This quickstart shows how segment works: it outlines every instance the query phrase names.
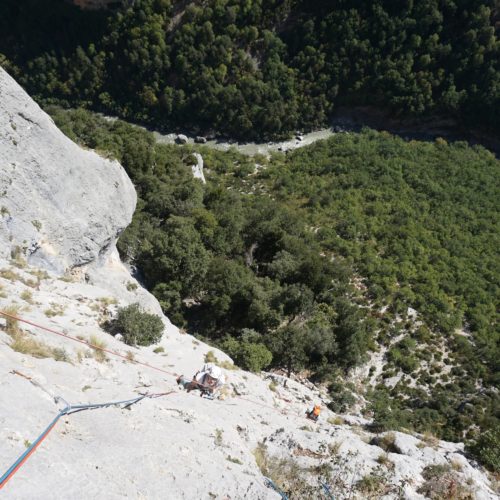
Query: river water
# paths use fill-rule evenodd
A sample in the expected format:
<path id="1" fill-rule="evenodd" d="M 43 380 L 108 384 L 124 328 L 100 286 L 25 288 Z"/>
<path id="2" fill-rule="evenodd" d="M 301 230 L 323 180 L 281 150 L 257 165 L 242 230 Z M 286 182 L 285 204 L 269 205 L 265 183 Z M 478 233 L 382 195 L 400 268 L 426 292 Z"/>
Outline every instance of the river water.
<path id="1" fill-rule="evenodd" d="M 301 139 L 295 138 L 286 141 L 259 143 L 252 142 L 244 143 L 239 143 L 234 141 L 214 140 L 209 140 L 203 145 L 223 151 L 226 151 L 232 148 L 236 149 L 240 153 L 252 156 L 258 154 L 268 155 L 272 152 L 285 151 L 291 150 L 311 144 L 319 140 L 326 139 L 334 135 L 335 133 L 332 128 L 327 128 L 316 131 L 299 135 Z M 162 134 L 158 132 L 152 132 L 159 143 L 168 144 L 176 144 L 177 134 Z M 194 138 L 188 136 L 188 144 L 194 144 Z"/>

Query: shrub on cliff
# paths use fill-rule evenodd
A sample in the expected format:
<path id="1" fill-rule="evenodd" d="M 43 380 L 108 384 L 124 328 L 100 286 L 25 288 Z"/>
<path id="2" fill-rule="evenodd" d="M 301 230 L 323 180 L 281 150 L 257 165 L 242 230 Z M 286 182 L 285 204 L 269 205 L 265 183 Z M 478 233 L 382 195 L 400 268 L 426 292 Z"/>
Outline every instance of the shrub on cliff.
<path id="1" fill-rule="evenodd" d="M 119 308 L 116 318 L 112 320 L 109 326 L 112 333 L 118 333 L 122 334 L 125 342 L 129 345 L 139 345 L 146 346 L 158 342 L 161 338 L 164 328 L 163 322 L 159 316 L 145 312 L 137 303 L 125 307 Z"/>
<path id="2" fill-rule="evenodd" d="M 477 440 L 470 448 L 470 450 L 477 459 L 486 467 L 494 472 L 500 471 L 500 427 L 498 426 L 481 434 Z"/>

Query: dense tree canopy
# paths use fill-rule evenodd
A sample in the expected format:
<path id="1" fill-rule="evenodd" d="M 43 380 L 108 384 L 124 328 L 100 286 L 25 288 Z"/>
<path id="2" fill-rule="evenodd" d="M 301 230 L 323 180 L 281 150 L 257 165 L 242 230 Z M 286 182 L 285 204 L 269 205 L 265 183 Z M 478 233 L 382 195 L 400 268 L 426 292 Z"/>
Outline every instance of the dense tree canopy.
<path id="1" fill-rule="evenodd" d="M 155 144 L 151 134 L 119 121 L 108 121 L 83 111 L 51 110 L 56 121 L 71 138 L 121 159 L 138 190 L 139 200 L 135 217 L 118 242 L 121 255 L 135 265 L 148 288 L 157 296 L 166 314 L 176 323 L 226 349 L 240 365 L 254 371 L 270 365 L 292 371 L 308 369 L 314 378 L 330 383 L 336 409 L 355 402 L 347 386 L 339 386 L 339 375 L 368 359 L 370 353 L 386 347 L 383 379 L 401 376 L 395 387 L 377 386 L 369 394 L 377 428 L 412 427 L 421 431 L 429 430 L 450 440 L 474 436 L 475 425 L 485 429 L 498 425 L 499 338 L 497 308 L 499 297 L 499 162 L 488 150 L 460 143 L 403 141 L 384 133 L 341 134 L 284 156 L 248 158 L 232 150 L 223 153 L 197 145 L 205 160 L 207 185 L 192 177 L 193 148 Z"/>
<path id="2" fill-rule="evenodd" d="M 494 0 L 425 0 L 396 3 L 385 0 L 210 0 L 202 5 L 168 0 L 136 0 L 132 7 L 116 12 L 85 12 L 60 0 L 2 0 L 0 7 L 0 61 L 40 100 L 71 105 L 81 105 L 161 127 L 182 126 L 205 132 L 213 130 L 241 138 L 277 137 L 299 128 L 323 126 L 338 104 L 382 106 L 401 116 L 420 116 L 437 113 L 455 117 L 469 125 L 493 127 L 500 107 L 499 43 L 495 29 L 498 11 Z"/>

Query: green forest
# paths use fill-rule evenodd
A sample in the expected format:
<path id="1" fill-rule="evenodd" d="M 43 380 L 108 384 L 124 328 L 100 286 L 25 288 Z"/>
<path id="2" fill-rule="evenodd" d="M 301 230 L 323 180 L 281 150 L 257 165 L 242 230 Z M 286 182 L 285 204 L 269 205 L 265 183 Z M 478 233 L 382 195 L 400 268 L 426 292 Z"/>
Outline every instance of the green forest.
<path id="1" fill-rule="evenodd" d="M 148 289 L 152 290 L 172 322 L 227 351 L 239 366 L 254 371 L 272 367 L 293 371 L 308 369 L 312 379 L 329 385 L 335 411 L 346 411 L 355 400 L 351 389 L 341 382 L 347 370 L 368 360 L 371 353 L 387 349 L 383 380 L 402 372 L 403 377 L 392 389 L 381 383 L 365 393 L 376 429 L 408 428 L 453 440 L 473 440 L 484 430 L 498 428 L 500 399 L 497 393 L 500 355 L 497 306 L 499 298 L 499 161 L 486 149 L 461 143 L 404 141 L 389 134 L 366 129 L 361 134 L 343 133 L 291 153 L 249 157 L 232 150 L 221 152 L 202 146 L 161 145 L 149 132 L 120 121 L 109 121 L 87 111 L 49 108 L 57 124 L 71 139 L 121 161 L 135 184 L 139 198 L 134 220 L 121 236 L 118 245 L 122 257 L 134 265 Z M 203 154 L 207 185 L 192 177 L 193 151 Z"/>
<path id="2" fill-rule="evenodd" d="M 500 108 L 500 86 L 498 24 L 498 6 L 494 0 L 430 0 L 394 2 L 383 0 L 218 0 L 187 2 L 168 0 L 136 0 L 131 7 L 116 11 L 83 11 L 62 0 L 3 0 L 0 5 L 0 63 L 40 102 L 70 107 L 81 106 L 163 129 L 179 127 L 203 134 L 218 133 L 245 140 L 283 137 L 298 129 L 307 130 L 327 124 L 337 106 L 372 106 L 387 110 L 399 118 L 441 115 L 455 119 L 463 128 L 476 127 L 492 131 Z"/>

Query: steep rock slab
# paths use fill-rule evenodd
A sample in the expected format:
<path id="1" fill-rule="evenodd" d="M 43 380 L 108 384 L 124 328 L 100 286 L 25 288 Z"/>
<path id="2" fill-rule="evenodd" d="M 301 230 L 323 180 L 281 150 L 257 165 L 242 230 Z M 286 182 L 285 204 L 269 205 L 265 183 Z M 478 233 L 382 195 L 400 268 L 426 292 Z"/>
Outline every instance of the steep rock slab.
<path id="1" fill-rule="evenodd" d="M 4 70 L 0 68 L 0 256 L 8 257 L 12 251 L 22 252 L 30 262 L 60 273 L 67 269 L 92 262 L 114 247 L 115 239 L 129 223 L 135 209 L 136 195 L 133 185 L 119 162 L 104 159 L 92 151 L 85 150 L 75 144 L 56 127 L 51 119 Z"/>

